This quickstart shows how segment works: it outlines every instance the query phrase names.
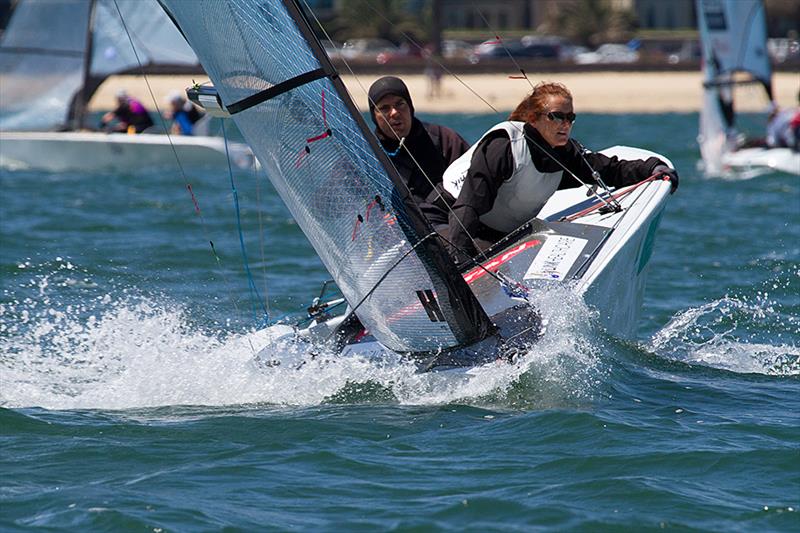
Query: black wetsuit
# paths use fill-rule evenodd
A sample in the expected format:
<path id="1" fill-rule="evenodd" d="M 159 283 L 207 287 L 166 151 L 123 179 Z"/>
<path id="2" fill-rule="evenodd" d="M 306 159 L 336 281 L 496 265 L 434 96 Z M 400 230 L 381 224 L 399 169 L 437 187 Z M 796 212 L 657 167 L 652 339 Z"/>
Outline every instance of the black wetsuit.
<path id="1" fill-rule="evenodd" d="M 434 227 L 448 223 L 449 207 L 455 200 L 442 186 L 442 176 L 446 168 L 470 148 L 468 143 L 452 129 L 436 124 L 424 123 L 413 117 L 411 130 L 400 148 L 398 140 L 386 138 L 380 131 L 376 130 L 377 137 L 409 189 L 413 198 L 422 212 Z"/>
<path id="2" fill-rule="evenodd" d="M 484 225 L 478 218 L 491 210 L 500 187 L 513 173 L 514 163 L 509 136 L 504 130 L 498 130 L 487 135 L 475 149 L 466 178 L 450 214 L 449 239 L 456 247 L 473 256 L 477 252 L 469 235 L 478 239 L 481 247 L 487 246 L 503 237 L 503 233 Z M 643 161 L 635 160 L 628 161 L 591 152 L 581 155 L 581 146 L 572 139 L 563 147 L 550 148 L 536 129 L 526 123 L 524 127 L 528 147 L 535 167 L 541 172 L 557 172 L 563 168 L 539 147 L 544 148 L 573 173 L 585 183 L 593 184 L 592 169 L 597 171 L 606 185 L 618 187 L 638 182 L 652 175 L 655 167 L 666 164 L 655 156 Z M 582 186 L 569 173 L 563 171 L 558 190 Z"/>
<path id="3" fill-rule="evenodd" d="M 154 125 L 152 118 L 143 106 L 139 102 L 133 103 L 125 102 L 117 107 L 113 112 L 116 118 L 124 128 L 133 126 L 136 133 L 140 133 Z"/>

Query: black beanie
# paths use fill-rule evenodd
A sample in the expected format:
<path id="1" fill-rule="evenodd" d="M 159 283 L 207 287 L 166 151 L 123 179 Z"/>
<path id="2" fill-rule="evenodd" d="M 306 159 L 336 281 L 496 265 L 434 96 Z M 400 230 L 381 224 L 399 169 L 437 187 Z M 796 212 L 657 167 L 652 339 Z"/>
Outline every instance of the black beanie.
<path id="1" fill-rule="evenodd" d="M 375 81 L 371 86 L 368 92 L 369 111 L 373 121 L 377 124 L 374 113 L 377 102 L 387 95 L 393 95 L 401 97 L 406 101 L 410 109 L 412 118 L 414 115 L 414 107 L 408 90 L 404 82 L 399 78 L 392 76 L 385 76 Z"/>

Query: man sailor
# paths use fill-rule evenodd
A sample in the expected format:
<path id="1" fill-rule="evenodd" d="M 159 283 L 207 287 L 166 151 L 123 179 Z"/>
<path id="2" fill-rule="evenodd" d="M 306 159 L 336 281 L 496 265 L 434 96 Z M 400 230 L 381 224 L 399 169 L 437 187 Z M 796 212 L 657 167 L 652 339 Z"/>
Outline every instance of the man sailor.
<path id="1" fill-rule="evenodd" d="M 413 103 L 406 85 L 401 79 L 393 76 L 385 76 L 374 82 L 368 92 L 368 99 L 370 114 L 376 126 L 375 133 L 381 145 L 393 163 L 421 211 L 435 228 L 447 224 L 449 207 L 455 199 L 442 189 L 442 175 L 447 167 L 468 150 L 469 145 L 460 135 L 450 128 L 435 124 L 422 122 L 415 117 Z"/>
<path id="2" fill-rule="evenodd" d="M 467 151 L 470 145 L 455 131 L 444 126 L 422 122 L 415 117 L 413 103 L 406 85 L 401 79 L 393 76 L 386 76 L 374 81 L 368 92 L 368 102 L 370 114 L 376 126 L 375 133 L 380 144 L 393 163 L 413 199 L 432 226 L 440 232 L 446 232 L 449 208 L 454 199 L 442 186 L 442 176 L 447 167 Z M 364 328 L 357 316 L 353 313 L 336 329 L 336 342 L 340 349 L 350 340 L 363 332 Z"/>

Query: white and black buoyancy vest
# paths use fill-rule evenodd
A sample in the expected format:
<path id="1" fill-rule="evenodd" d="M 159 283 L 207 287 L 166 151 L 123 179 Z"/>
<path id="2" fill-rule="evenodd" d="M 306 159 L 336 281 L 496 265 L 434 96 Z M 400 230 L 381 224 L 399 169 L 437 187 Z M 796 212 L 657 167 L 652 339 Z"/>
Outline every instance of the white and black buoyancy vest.
<path id="1" fill-rule="evenodd" d="M 463 155 L 449 166 L 442 177 L 445 189 L 457 198 L 467 175 L 475 148 L 491 131 L 502 130 L 507 132 L 511 142 L 511 150 L 514 162 L 513 174 L 499 187 L 492 209 L 480 217 L 481 222 L 489 227 L 506 233 L 512 231 L 536 216 L 547 201 L 557 189 L 564 171 L 550 172 L 542 172 L 536 169 L 524 133 L 524 122 L 507 121 L 498 124 L 493 127 Z"/>

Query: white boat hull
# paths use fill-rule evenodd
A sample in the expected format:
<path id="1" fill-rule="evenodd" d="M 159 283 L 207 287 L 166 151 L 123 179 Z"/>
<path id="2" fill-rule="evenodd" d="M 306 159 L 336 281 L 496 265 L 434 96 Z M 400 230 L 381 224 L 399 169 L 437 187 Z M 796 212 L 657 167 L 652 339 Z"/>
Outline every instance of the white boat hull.
<path id="1" fill-rule="evenodd" d="M 531 308 L 536 306 L 538 291 L 548 290 L 551 285 L 564 283 L 598 313 L 600 324 L 610 335 L 628 340 L 636 335 L 650 259 L 658 227 L 669 196 L 670 182 L 655 180 L 630 188 L 630 192 L 619 199 L 622 212 L 605 213 L 595 210 L 569 222 L 562 221 L 563 217 L 573 215 L 600 201 L 587 197 L 585 188 L 557 191 L 538 215 L 548 223 L 520 236 L 477 267 L 465 272 L 464 277 L 485 310 L 499 328 L 501 337 L 514 338 L 523 333 L 525 343 L 541 334 L 540 317 Z M 299 330 L 283 325 L 272 327 L 271 336 L 281 342 L 300 338 L 313 342 L 326 340 L 341 323 L 342 316 L 325 321 L 314 321 L 307 329 Z M 394 355 L 368 335 L 343 346 L 342 356 L 354 355 L 375 359 Z M 486 269 L 529 286 L 528 303 L 517 295 L 511 295 Z M 643 159 L 654 155 L 666 159 L 651 152 L 625 147 L 615 147 L 602 152 L 625 159 Z M 259 353 L 259 360 L 280 365 L 273 357 L 280 352 L 271 343 Z M 478 343 L 465 358 L 479 360 L 471 354 L 491 351 L 503 343 Z M 434 367 L 429 360 L 420 365 L 427 369 Z M 435 364 L 449 365 L 434 355 Z"/>
<path id="2" fill-rule="evenodd" d="M 738 172 L 779 171 L 791 174 L 800 175 L 800 152 L 794 151 L 789 148 L 757 148 L 747 148 L 725 153 L 722 158 L 723 167 Z"/>
<path id="3" fill-rule="evenodd" d="M 94 132 L 4 132 L 0 133 L 0 167 L 13 170 L 26 169 L 53 172 L 96 172 L 100 171 L 121 172 L 135 172 L 143 169 L 164 168 L 189 167 L 212 166 L 227 166 L 225 140 L 218 137 L 194 136 L 171 136 L 155 134 L 110 134 Z M 238 143 L 228 143 L 231 162 L 235 167 L 247 169 L 254 167 L 256 160 L 248 146 Z"/>

